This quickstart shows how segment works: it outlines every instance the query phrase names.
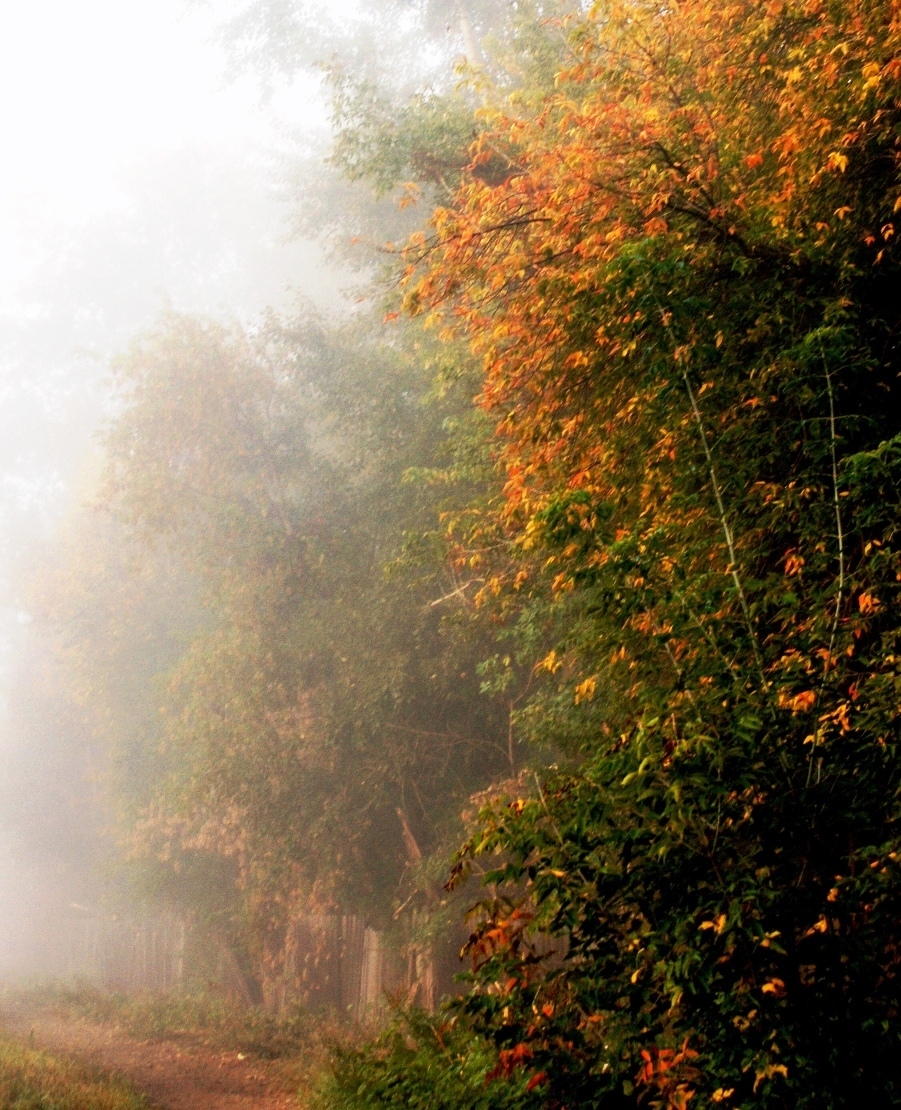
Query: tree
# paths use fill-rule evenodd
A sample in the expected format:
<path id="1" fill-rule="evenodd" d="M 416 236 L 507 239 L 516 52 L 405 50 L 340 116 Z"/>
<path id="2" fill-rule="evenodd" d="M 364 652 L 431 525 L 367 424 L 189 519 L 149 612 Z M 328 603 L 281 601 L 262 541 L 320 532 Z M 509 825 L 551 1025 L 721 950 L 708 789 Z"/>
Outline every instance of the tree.
<path id="1" fill-rule="evenodd" d="M 485 371 L 479 404 L 495 417 L 505 492 L 490 521 L 460 532 L 460 556 L 492 567 L 481 601 L 518 614 L 531 659 L 545 684 L 525 712 L 535 734 L 582 764 L 550 773 L 536 790 L 499 791 L 458 862 L 461 876 L 476 856 L 501 853 L 471 943 L 474 989 L 461 1011 L 499 1050 L 502 1069 L 528 1068 L 553 1105 L 810 1106 L 895 1105 L 901 1096 L 893 1070 L 898 1006 L 897 688 L 899 264 L 893 217 L 899 206 L 899 13 L 896 4 L 820 3 L 715 6 L 695 0 L 670 8 L 634 3 L 599 5 L 574 34 L 581 56 L 537 109 L 497 111 L 473 159 L 501 149 L 513 168 L 502 183 L 472 178 L 410 248 L 407 307 L 431 315 L 449 339 L 468 338 Z M 541 954 L 555 937 L 556 960 Z"/>
<path id="2" fill-rule="evenodd" d="M 87 554 L 58 588 L 55 615 L 68 632 L 71 664 L 86 694 L 110 720 L 109 736 L 155 769 L 123 783 L 125 836 L 151 887 L 227 929 L 262 978 L 272 969 L 289 915 L 303 908 L 343 908 L 389 923 L 395 905 L 434 906 L 437 888 L 427 864 L 432 851 L 445 850 L 467 796 L 511 767 L 508 704 L 483 698 L 476 665 L 485 653 L 485 634 L 445 618 L 445 598 L 457 591 L 433 556 L 436 506 L 456 496 L 444 483 L 444 418 L 460 407 L 460 383 L 449 379 L 442 400 L 425 407 L 430 381 L 428 345 L 390 348 L 368 339 L 368 323 L 329 333 L 313 321 L 270 322 L 254 334 L 172 314 L 119 361 L 116 375 L 121 407 L 106 434 L 107 468 L 103 499 L 118 525 L 110 523 L 113 552 Z M 150 607 L 136 595 L 135 570 L 149 581 L 161 571 L 164 584 Z M 161 655 L 141 622 L 177 629 Z M 201 881 L 204 872 L 218 876 L 215 891 Z"/>

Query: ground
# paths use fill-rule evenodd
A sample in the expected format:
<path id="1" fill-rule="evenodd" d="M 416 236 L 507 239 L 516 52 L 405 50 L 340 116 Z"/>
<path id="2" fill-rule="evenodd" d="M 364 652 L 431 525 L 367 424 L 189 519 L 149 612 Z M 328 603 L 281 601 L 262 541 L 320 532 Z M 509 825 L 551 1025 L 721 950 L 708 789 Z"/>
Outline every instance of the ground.
<path id="1" fill-rule="evenodd" d="M 111 1024 L 97 1024 L 56 1014 L 51 1011 L 5 1013 L 3 1024 L 6 1031 L 54 1054 L 69 1056 L 125 1077 L 146 1096 L 155 1110 L 287 1110 L 298 1106 L 296 1095 L 291 1091 L 276 1065 L 235 1051 L 224 1052 L 178 1040 L 146 1040 L 133 1037 Z"/>

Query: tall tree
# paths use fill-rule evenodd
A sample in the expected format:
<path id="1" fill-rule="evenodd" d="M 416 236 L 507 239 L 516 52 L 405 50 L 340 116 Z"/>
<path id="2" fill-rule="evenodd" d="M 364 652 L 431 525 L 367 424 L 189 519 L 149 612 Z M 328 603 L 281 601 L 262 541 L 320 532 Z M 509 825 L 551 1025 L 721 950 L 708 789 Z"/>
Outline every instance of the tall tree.
<path id="1" fill-rule="evenodd" d="M 525 1067 L 553 1105 L 843 1106 L 897 1103 L 899 890 L 898 619 L 899 252 L 896 244 L 901 106 L 898 3 L 711 4 L 694 0 L 669 8 L 638 2 L 599 5 L 575 33 L 580 56 L 541 105 L 499 112 L 478 151 L 504 153 L 512 169 L 502 182 L 473 178 L 410 249 L 407 306 L 434 314 L 450 338 L 467 337 L 485 369 L 480 404 L 495 417 L 505 490 L 492 519 L 461 533 L 461 557 L 494 566 L 481 600 L 521 614 L 524 651 L 535 653 L 537 626 L 556 637 L 531 658 L 545 685 L 527 711 L 537 735 L 583 759 L 582 770 L 551 773 L 536 791 L 501 792 L 459 861 L 462 875 L 476 855 L 503 853 L 471 944 L 475 990 L 462 1009 L 498 1046 L 502 1072 Z M 554 962 L 541 958 L 547 935 L 566 939 Z"/>
<path id="2" fill-rule="evenodd" d="M 227 925 L 263 973 L 277 951 L 288 914 L 306 906 L 350 908 L 384 923 L 397 903 L 432 905 L 437 895 L 422 862 L 446 841 L 468 795 L 511 767 L 509 705 L 482 697 L 477 665 L 486 652 L 486 635 L 444 618 L 458 587 L 431 556 L 438 506 L 459 495 L 442 483 L 446 466 L 442 421 L 460 407 L 461 382 L 449 380 L 443 400 L 424 405 L 432 386 L 427 342 L 410 350 L 373 343 L 364 324 L 328 334 L 313 322 L 271 323 L 253 335 L 173 314 L 120 361 L 117 372 L 121 409 L 108 431 L 105 502 L 125 530 L 109 533 L 137 566 L 171 575 L 158 597 L 162 626 L 183 629 L 159 656 L 136 617 L 154 618 L 139 600 L 124 631 L 121 598 L 135 594 L 121 560 L 84 558 L 89 567 L 111 565 L 108 573 L 86 573 L 82 563 L 57 590 L 56 616 L 68 629 L 71 659 L 87 693 L 111 714 L 109 735 L 152 764 L 124 810 L 132 851 L 158 889 Z M 227 899 L 201 882 L 206 861 L 233 895 Z M 123 719 L 116 707 L 131 680 L 143 693 Z M 149 720 L 144 733 L 135 733 L 136 714 Z"/>

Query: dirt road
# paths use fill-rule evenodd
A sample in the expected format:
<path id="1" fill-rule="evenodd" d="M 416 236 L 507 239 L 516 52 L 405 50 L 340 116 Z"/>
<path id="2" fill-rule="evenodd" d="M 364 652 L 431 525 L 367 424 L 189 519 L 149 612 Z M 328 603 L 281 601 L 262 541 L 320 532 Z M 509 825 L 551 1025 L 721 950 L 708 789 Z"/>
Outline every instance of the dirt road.
<path id="1" fill-rule="evenodd" d="M 234 1052 L 223 1052 L 171 1041 L 141 1040 L 131 1037 L 115 1027 L 71 1020 L 45 1013 L 7 1016 L 2 1027 L 16 1036 L 58 1055 L 66 1055 L 124 1076 L 160 1110 L 298 1110 L 297 1098 L 280 1083 L 276 1070 L 262 1061 Z"/>

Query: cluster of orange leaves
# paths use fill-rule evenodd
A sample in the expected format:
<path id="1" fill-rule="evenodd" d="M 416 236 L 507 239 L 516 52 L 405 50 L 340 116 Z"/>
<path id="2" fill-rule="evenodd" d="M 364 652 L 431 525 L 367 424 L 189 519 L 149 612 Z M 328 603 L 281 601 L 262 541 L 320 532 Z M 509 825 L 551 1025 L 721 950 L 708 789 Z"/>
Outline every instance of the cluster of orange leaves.
<path id="1" fill-rule="evenodd" d="M 680 1049 L 654 1048 L 642 1051 L 641 1056 L 644 1062 L 637 1077 L 638 1085 L 646 1088 L 655 1094 L 650 1105 L 661 1110 L 685 1110 L 694 1094 L 691 1084 L 700 1074 L 690 1061 L 698 1058 L 698 1053 L 689 1048 L 687 1040 Z"/>
<path id="2" fill-rule="evenodd" d="M 484 369 L 479 403 L 494 418 L 505 485 L 497 520 L 527 550 L 539 550 L 546 511 L 567 495 L 585 495 L 584 505 L 639 503 L 623 520 L 649 532 L 662 520 L 688 533 L 706 510 L 672 506 L 667 474 L 694 425 L 688 400 L 666 428 L 647 426 L 657 388 L 642 371 L 641 324 L 653 310 L 668 328 L 668 306 L 650 307 L 643 289 L 609 281 L 630 254 L 678 259 L 687 268 L 706 266 L 726 248 L 739 256 L 792 258 L 846 250 L 849 236 L 875 267 L 894 236 L 901 195 L 883 213 L 853 213 L 845 183 L 873 150 L 898 150 L 893 129 L 901 106 L 901 0 L 685 0 L 664 6 L 644 0 L 616 0 L 596 7 L 575 36 L 579 60 L 558 78 L 556 91 L 535 110 L 486 112 L 489 127 L 476 153 L 504 151 L 511 171 L 504 182 L 489 184 L 475 176 L 461 187 L 454 204 L 433 214 L 433 234 L 411 242 L 405 283 L 407 310 L 426 314 L 449 341 L 465 340 Z M 637 1080 L 656 1106 L 683 1110 L 692 1098 L 695 1051 L 648 1048 Z M 851 702 L 824 708 L 816 688 L 784 694 L 779 706 L 796 714 L 817 712 L 822 727 L 850 730 Z M 730 542 L 711 529 L 716 538 L 685 571 L 685 580 L 728 571 Z M 569 549 L 552 555 L 557 590 L 567 588 Z M 674 337 L 670 356 L 677 378 L 693 351 Z M 599 679 L 594 673 L 576 686 L 576 702 L 592 700 Z M 793 549 L 785 558 L 785 576 L 801 577 L 805 559 Z M 664 615 L 644 612 L 641 633 L 659 633 Z M 788 1071 L 778 1062 L 757 1073 L 755 1087 Z M 876 595 L 862 593 L 857 606 L 864 617 L 879 610 Z M 554 651 L 538 666 L 552 675 L 565 664 Z M 772 977 L 763 992 L 781 998 L 785 983 Z M 741 402 L 749 412 L 767 403 L 756 395 Z M 719 1089 L 711 1100 L 727 1101 L 733 1092 Z M 607 558 L 600 544 L 590 558 Z M 572 560 L 586 556 L 573 544 Z M 697 397 L 713 384 L 698 383 Z M 509 935 L 489 939 L 509 945 Z"/>
<path id="3" fill-rule="evenodd" d="M 496 416 L 506 477 L 504 519 L 526 542 L 543 507 L 561 490 L 584 490 L 602 500 L 616 497 L 624 459 L 618 446 L 651 400 L 628 376 L 636 345 L 631 327 L 646 308 L 622 300 L 615 313 L 587 328 L 579 304 L 603 285 L 605 271 L 630 243 L 665 240 L 689 262 L 729 242 L 739 250 L 770 249 L 796 253 L 846 235 L 848 206 L 840 203 L 842 179 L 852 160 L 892 127 L 885 105 L 898 102 L 901 85 L 901 5 L 898 0 L 826 2 L 684 0 L 664 7 L 641 0 L 599 4 L 576 35 L 579 61 L 558 77 L 558 91 L 532 113 L 486 110 L 489 129 L 479 150 L 505 151 L 511 172 L 499 186 L 473 177 L 458 193 L 455 205 L 433 214 L 434 235 L 411 243 L 406 281 L 408 310 L 428 313 L 447 337 L 467 340 L 485 368 L 480 404 Z M 895 229 L 888 220 L 865 231 L 875 260 Z M 658 474 L 645 483 L 645 496 L 660 506 L 668 493 Z M 833 184 L 839 201 L 827 214 L 810 196 L 828 194 Z M 600 366 L 605 374 L 604 393 L 587 398 L 586 383 L 596 381 Z M 673 452 L 672 429 L 663 429 L 659 452 Z"/>
<path id="4" fill-rule="evenodd" d="M 514 907 L 507 917 L 492 918 L 488 927 L 476 931 L 465 946 L 464 954 L 469 955 L 476 969 L 499 952 L 517 952 L 527 941 L 528 931 L 534 917 L 526 908 Z"/>

